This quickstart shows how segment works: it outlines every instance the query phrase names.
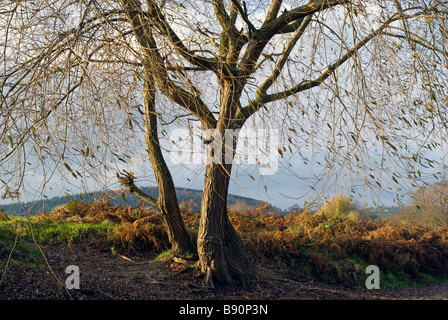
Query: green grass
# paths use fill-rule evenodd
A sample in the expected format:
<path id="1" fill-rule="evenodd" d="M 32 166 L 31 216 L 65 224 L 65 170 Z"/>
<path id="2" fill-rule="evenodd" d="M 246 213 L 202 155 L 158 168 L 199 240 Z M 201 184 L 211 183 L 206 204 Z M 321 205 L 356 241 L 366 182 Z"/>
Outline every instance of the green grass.
<path id="1" fill-rule="evenodd" d="M 157 261 L 166 261 L 172 258 L 173 256 L 171 250 L 166 250 L 160 253 L 159 253 L 155 259 Z M 193 254 L 192 254 L 188 252 L 187 251 L 187 255 L 183 258 L 190 259 L 194 258 Z"/>
<path id="2" fill-rule="evenodd" d="M 381 289 L 399 287 L 418 287 L 423 285 L 440 284 L 448 284 L 448 279 L 444 276 L 436 276 L 424 273 L 420 273 L 418 278 L 413 278 L 406 274 L 402 272 L 389 272 L 387 273 L 381 273 L 380 280 L 380 285 Z"/>
<path id="3" fill-rule="evenodd" d="M 323 250 L 313 246 L 314 247 L 302 250 L 302 254 L 306 257 L 305 265 L 299 267 L 304 274 L 331 283 L 342 284 L 349 287 L 355 287 L 366 288 L 365 283 L 370 274 L 366 274 L 366 268 L 373 263 L 367 261 L 355 255 L 346 257 L 342 259 Z M 418 278 L 414 278 L 403 272 L 380 270 L 380 288 L 383 289 L 401 287 L 417 287 L 430 284 L 448 284 L 448 277 L 441 275 L 431 275 L 420 271 Z M 285 270 L 291 267 L 282 265 Z M 320 258 L 312 258 L 316 256 Z"/>
<path id="4" fill-rule="evenodd" d="M 435 277 L 431 275 L 426 274 L 422 274 L 421 276 L 424 283 L 431 284 L 448 284 L 448 277 Z"/>
<path id="5" fill-rule="evenodd" d="M 155 260 L 160 261 L 164 261 L 169 260 L 172 256 L 172 254 L 170 250 L 165 250 L 167 251 L 164 251 L 158 255 L 155 259 Z"/>
<path id="6" fill-rule="evenodd" d="M 5 216 L 4 214 L 0 220 L 0 270 L 3 270 L 7 261 L 9 266 L 18 265 L 34 267 L 44 267 L 45 263 L 40 250 L 34 245 L 34 241 L 39 244 L 62 245 L 70 245 L 85 246 L 95 241 L 105 243 L 112 243 L 110 236 L 114 232 L 115 224 L 107 220 L 97 224 L 93 224 L 73 222 L 61 222 L 45 221 L 37 222 L 35 218 L 29 217 L 25 217 Z"/>
<path id="7" fill-rule="evenodd" d="M 37 247 L 24 240 L 19 234 L 10 228 L 0 227 L 0 268 L 3 270 L 7 262 L 12 266 L 17 265 L 35 267 L 37 268 L 45 266 L 44 260 L 40 252 Z"/>
<path id="8" fill-rule="evenodd" d="M 41 243 L 54 244 L 60 244 L 69 243 L 79 245 L 85 245 L 92 241 L 97 239 L 106 240 L 109 233 L 113 231 L 114 225 L 108 222 L 104 222 L 97 224 L 78 223 L 70 222 L 45 222 L 36 224 L 32 222 L 32 228 L 25 229 L 25 237 L 32 237 L 31 230 L 32 230 L 35 240 Z"/>
<path id="9" fill-rule="evenodd" d="M 30 240 L 35 240 L 39 243 L 44 244 L 52 244 L 56 245 L 61 244 L 88 245 L 91 241 L 98 240 L 107 241 L 108 237 L 114 230 L 115 224 L 109 221 L 104 221 L 100 223 L 96 224 L 83 223 L 66 221 L 67 222 L 59 222 L 47 221 L 37 222 L 34 218 L 14 217 L 10 217 L 9 219 L 0 221 L 0 228 L 14 232 L 18 232 L 21 237 Z"/>

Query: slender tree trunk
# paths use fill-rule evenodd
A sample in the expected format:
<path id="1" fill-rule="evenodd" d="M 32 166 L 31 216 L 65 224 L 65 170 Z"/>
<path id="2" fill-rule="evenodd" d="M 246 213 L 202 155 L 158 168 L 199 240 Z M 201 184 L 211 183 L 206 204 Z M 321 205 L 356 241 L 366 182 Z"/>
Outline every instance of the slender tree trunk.
<path id="1" fill-rule="evenodd" d="M 159 194 L 157 203 L 165 222 L 170 242 L 172 246 L 172 251 L 175 255 L 183 257 L 196 254 L 196 249 L 191 238 L 188 234 L 182 217 L 181 215 L 175 188 L 171 174 L 163 156 L 159 141 L 157 126 L 157 116 L 155 110 L 155 87 L 153 79 L 150 74 L 150 70 L 146 70 L 144 89 L 143 95 L 145 114 L 145 139 L 147 150 L 157 182 Z"/>

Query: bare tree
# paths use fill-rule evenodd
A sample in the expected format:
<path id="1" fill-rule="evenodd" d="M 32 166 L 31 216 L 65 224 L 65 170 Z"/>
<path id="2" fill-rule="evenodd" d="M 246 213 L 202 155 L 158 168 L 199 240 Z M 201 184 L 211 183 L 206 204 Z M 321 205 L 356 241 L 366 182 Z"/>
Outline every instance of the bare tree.
<path id="1" fill-rule="evenodd" d="M 60 167 L 47 164 L 50 157 L 56 165 L 61 164 L 75 176 L 83 176 L 68 163 L 80 159 L 78 165 L 95 174 L 114 163 L 131 158 L 143 133 L 147 152 L 159 187 L 159 199 L 151 199 L 134 184 L 134 176 L 130 172 L 118 177 L 131 191 L 159 207 L 166 220 L 173 246 L 181 254 L 192 249 L 177 206 L 173 182 L 163 156 L 156 122 L 183 124 L 182 119 L 198 120 L 203 131 L 212 130 L 224 138 L 228 130 L 237 130 L 248 124 L 248 120 L 279 123 L 288 134 L 289 144 L 297 149 L 310 144 L 327 151 L 325 170 L 340 173 L 339 167 L 357 168 L 381 187 L 380 169 L 390 168 L 392 179 L 400 179 L 395 166 L 387 166 L 384 153 L 388 153 L 411 175 L 418 171 L 407 168 L 422 160 L 422 152 L 445 127 L 446 31 L 446 1 L 365 1 L 331 0 L 248 2 L 238 0 L 182 1 L 129 0 L 103 1 L 90 0 L 72 1 L 53 0 L 37 3 L 30 1 L 3 1 L 0 8 L 3 34 L 2 97 L 2 164 L 16 156 L 18 161 L 4 165 L 6 171 L 25 170 L 28 162 L 20 157 L 33 151 L 46 169 Z M 238 137 L 234 135 L 231 140 L 217 139 L 209 150 L 206 168 L 197 249 L 199 264 L 209 283 L 247 283 L 256 272 L 245 253 L 244 247 L 227 214 L 227 198 Z M 381 158 L 369 157 L 376 147 Z"/>
<path id="2" fill-rule="evenodd" d="M 447 202 L 447 185 L 445 180 L 428 186 L 422 185 L 414 192 L 410 194 L 408 204 L 399 210 L 396 215 L 389 218 L 393 221 L 402 222 L 436 229 L 440 228 L 444 228 L 448 225 Z"/>

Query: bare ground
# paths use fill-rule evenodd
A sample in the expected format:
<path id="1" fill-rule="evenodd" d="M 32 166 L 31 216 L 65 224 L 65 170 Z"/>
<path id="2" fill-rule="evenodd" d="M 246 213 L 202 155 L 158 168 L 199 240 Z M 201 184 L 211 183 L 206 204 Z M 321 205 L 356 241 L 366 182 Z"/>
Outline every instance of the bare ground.
<path id="1" fill-rule="evenodd" d="M 158 261 L 150 256 L 133 256 L 131 260 L 106 250 L 102 251 L 87 248 L 74 250 L 64 247 L 41 246 L 49 266 L 45 268 L 33 268 L 10 265 L 6 271 L 0 287 L 0 300 L 165 300 L 297 300 L 413 300 L 448 300 L 448 285 L 429 285 L 420 287 L 371 290 L 332 285 L 314 281 L 301 275 L 276 269 L 268 265 L 257 265 L 259 276 L 249 288 L 209 288 L 203 285 L 203 276 L 195 270 L 170 261 Z M 64 272 L 68 265 L 77 265 L 80 270 L 80 290 L 68 290 L 65 286 L 65 280 L 69 275 Z"/>

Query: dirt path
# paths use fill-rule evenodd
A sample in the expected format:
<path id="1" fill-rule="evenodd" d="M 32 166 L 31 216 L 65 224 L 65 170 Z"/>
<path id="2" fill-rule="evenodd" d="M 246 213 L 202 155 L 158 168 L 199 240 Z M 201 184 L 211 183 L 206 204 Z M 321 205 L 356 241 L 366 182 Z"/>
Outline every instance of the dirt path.
<path id="1" fill-rule="evenodd" d="M 86 300 L 215 300 L 260 300 L 289 300 L 293 299 L 314 300 L 324 300 L 419 299 L 441 299 L 448 300 L 448 285 L 434 285 L 415 288 L 401 288 L 374 290 L 359 288 L 354 289 L 315 282 L 298 276 L 284 274 L 267 266 L 258 266 L 259 277 L 249 289 L 219 288 L 213 290 L 203 285 L 203 277 L 194 270 L 186 270 L 183 266 L 169 262 L 155 261 L 153 257 L 135 257 L 130 261 L 118 255 L 113 255 L 110 251 L 84 250 L 73 251 L 67 248 L 42 247 L 51 268 L 38 269 L 10 266 L 0 287 L 0 300 L 16 299 L 56 300 L 65 299 Z M 77 265 L 80 270 L 80 290 L 66 290 L 65 279 L 70 275 L 64 272 L 67 265 Z"/>

